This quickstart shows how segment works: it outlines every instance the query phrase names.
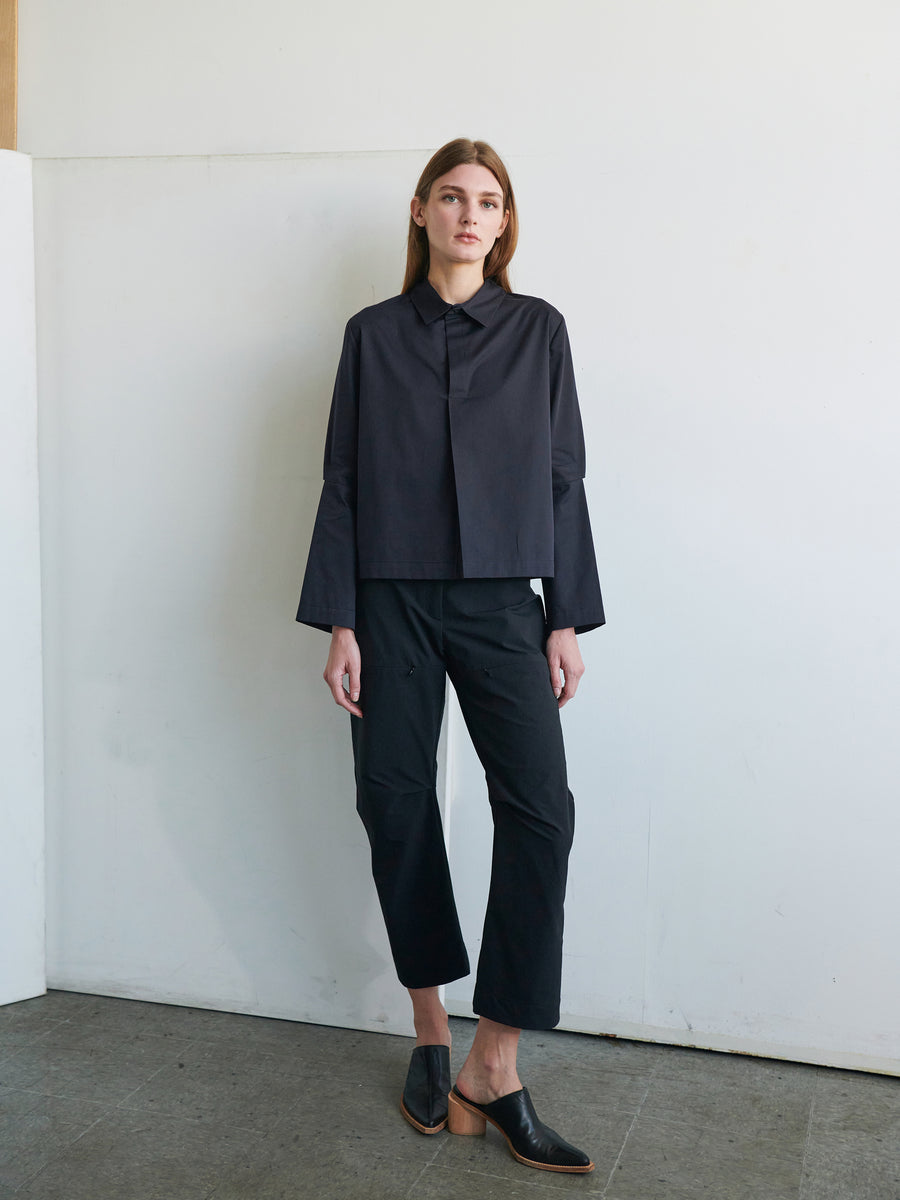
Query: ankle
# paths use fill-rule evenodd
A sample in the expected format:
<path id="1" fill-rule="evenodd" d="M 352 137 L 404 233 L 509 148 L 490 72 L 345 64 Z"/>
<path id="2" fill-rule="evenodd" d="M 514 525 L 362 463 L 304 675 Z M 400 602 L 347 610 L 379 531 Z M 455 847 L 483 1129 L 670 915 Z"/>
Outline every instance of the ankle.
<path id="1" fill-rule="evenodd" d="M 417 1026 L 416 1031 L 416 1046 L 430 1046 L 441 1045 L 450 1047 L 452 1043 L 451 1035 L 448 1029 L 433 1028 L 420 1030 Z"/>
<path id="2" fill-rule="evenodd" d="M 413 1007 L 413 1021 L 416 1034 L 416 1042 L 417 1046 L 430 1045 L 451 1045 L 451 1037 L 448 1016 L 439 996 L 438 988 L 409 989 Z"/>
<path id="3" fill-rule="evenodd" d="M 451 1046 L 451 1036 L 447 1014 L 443 1013 L 413 1018 L 416 1037 L 417 1046 L 432 1045 Z"/>
<path id="4" fill-rule="evenodd" d="M 496 1055 L 477 1056 L 471 1053 L 464 1067 L 467 1072 L 482 1078 L 491 1079 L 500 1078 L 508 1075 L 516 1070 L 515 1059 L 511 1064 L 503 1061 L 501 1057 Z"/>
<path id="5" fill-rule="evenodd" d="M 467 1097 L 477 1103 L 488 1103 L 519 1090 L 522 1086 L 518 1074 L 515 1059 L 511 1061 L 492 1056 L 476 1057 L 470 1054 L 459 1073 L 458 1082 L 461 1092 Z"/>

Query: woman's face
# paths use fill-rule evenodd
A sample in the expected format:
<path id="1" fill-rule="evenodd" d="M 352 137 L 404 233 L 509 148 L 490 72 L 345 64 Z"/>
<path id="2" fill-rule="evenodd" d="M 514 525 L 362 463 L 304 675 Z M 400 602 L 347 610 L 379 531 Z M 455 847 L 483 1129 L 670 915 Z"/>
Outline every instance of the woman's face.
<path id="1" fill-rule="evenodd" d="M 494 175 L 485 167 L 478 164 L 461 164 L 437 179 L 432 186 L 427 203 L 423 205 L 417 196 L 411 201 L 411 213 L 414 221 L 427 231 L 431 265 L 482 262 L 506 227 L 509 214 L 504 212 L 501 187 Z"/>

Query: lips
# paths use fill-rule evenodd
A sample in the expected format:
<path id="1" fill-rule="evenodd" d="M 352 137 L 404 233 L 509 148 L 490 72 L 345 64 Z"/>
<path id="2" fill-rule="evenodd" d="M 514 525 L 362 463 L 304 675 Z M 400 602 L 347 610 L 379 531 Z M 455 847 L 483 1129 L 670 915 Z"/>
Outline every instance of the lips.
<path id="1" fill-rule="evenodd" d="M 477 235 L 469 234 L 460 234 L 455 236 L 455 240 L 473 243 L 477 242 L 480 240 Z"/>

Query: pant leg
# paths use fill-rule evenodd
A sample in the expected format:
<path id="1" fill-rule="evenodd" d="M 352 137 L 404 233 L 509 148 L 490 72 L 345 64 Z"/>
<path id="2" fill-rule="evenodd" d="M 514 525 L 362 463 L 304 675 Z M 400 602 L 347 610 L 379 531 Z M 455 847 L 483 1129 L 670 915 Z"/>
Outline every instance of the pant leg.
<path id="1" fill-rule="evenodd" d="M 364 717 L 351 719 L 357 789 L 357 808 L 370 840 L 373 874 L 399 979 L 407 988 L 431 987 L 468 975 L 469 964 L 454 901 L 436 789 L 436 756 L 444 703 L 446 673 L 439 651 L 440 584 L 423 582 L 373 580 L 360 583 L 357 633 L 362 659 L 360 704 Z"/>
<path id="2" fill-rule="evenodd" d="M 476 591 L 459 584 L 459 619 L 451 622 L 445 605 L 445 635 L 454 637 L 447 664 L 473 744 L 485 769 L 494 826 L 492 874 L 473 1004 L 476 1013 L 519 1028 L 551 1028 L 558 1023 L 562 964 L 563 913 L 569 853 L 574 831 L 574 803 L 568 787 L 561 725 L 544 652 L 544 620 L 540 602 L 526 581 L 494 581 L 493 599 L 486 591 L 472 604 Z M 484 603 L 503 604 L 483 610 Z"/>

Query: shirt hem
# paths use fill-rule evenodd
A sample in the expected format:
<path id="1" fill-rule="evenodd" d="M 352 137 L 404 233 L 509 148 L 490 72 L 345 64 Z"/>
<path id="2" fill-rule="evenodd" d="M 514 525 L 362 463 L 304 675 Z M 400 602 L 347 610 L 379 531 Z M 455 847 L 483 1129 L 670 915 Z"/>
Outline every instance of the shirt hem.
<path id="1" fill-rule="evenodd" d="M 372 562 L 359 564 L 359 579 L 463 579 L 486 578 L 496 579 L 515 578 L 545 578 L 553 576 L 553 565 L 543 561 L 526 562 L 512 561 L 498 563 L 494 560 L 476 560 L 461 567 L 457 561 L 452 563 L 408 561 Z"/>

